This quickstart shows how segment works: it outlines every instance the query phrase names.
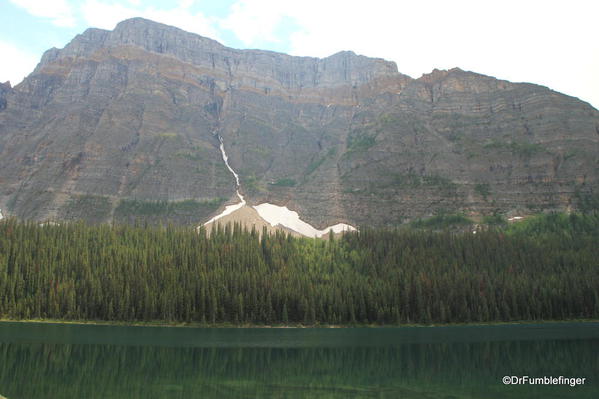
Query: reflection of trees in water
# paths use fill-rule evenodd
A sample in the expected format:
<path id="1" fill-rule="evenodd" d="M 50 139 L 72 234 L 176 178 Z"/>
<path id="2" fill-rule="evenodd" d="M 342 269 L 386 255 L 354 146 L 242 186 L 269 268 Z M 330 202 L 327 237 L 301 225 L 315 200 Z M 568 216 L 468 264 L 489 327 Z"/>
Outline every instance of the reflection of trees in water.
<path id="1" fill-rule="evenodd" d="M 53 344 L 0 344 L 0 385 L 8 398 L 167 398 L 212 397 L 259 397 L 285 393 L 285 397 L 399 397 L 443 397 L 450 393 L 455 395 L 496 393 L 501 398 L 507 387 L 501 387 L 500 378 L 505 375 L 556 376 L 591 376 L 599 374 L 599 340 L 553 341 L 527 341 L 436 344 L 409 344 L 396 347 L 341 348 L 186 348 Z M 598 387 L 577 387 L 577 398 L 596 397 Z M 551 389 L 546 397 L 558 397 L 570 387 L 539 387 Z M 511 394 L 526 396 L 525 387 L 511 387 Z"/>

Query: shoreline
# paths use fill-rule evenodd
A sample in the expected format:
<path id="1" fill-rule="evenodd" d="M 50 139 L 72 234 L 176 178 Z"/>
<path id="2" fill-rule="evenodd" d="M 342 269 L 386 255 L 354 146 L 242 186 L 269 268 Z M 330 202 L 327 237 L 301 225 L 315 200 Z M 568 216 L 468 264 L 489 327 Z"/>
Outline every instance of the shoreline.
<path id="1" fill-rule="evenodd" d="M 576 319 L 554 320 L 530 320 L 508 321 L 478 322 L 430 324 L 419 324 L 415 323 L 403 324 L 388 324 L 384 325 L 374 324 L 344 324 L 340 325 L 318 324 L 304 324 L 300 323 L 286 324 L 244 324 L 222 323 L 207 324 L 199 322 L 177 322 L 155 321 L 116 321 L 94 320 L 74 320 L 52 319 L 16 319 L 0 318 L 0 323 L 28 323 L 51 324 L 74 325 L 116 326 L 125 327 L 158 327 L 181 328 L 200 328 L 213 329 L 236 328 L 293 329 L 326 329 L 349 328 L 372 328 L 376 329 L 393 328 L 411 328 L 418 327 L 422 328 L 470 326 L 489 326 L 535 324 L 539 325 L 546 324 L 569 323 L 598 323 L 599 319 Z"/>

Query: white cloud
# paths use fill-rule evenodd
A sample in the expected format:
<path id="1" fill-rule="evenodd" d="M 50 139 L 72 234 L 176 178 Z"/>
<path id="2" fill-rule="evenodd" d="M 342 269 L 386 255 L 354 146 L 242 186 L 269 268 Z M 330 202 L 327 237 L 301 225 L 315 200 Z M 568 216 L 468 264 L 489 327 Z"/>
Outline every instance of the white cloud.
<path id="1" fill-rule="evenodd" d="M 39 55 L 29 53 L 22 50 L 18 47 L 10 43 L 4 41 L 0 41 L 0 54 L 3 54 L 3 62 L 0 63 L 0 82 L 10 81 L 13 86 L 21 82 L 24 77 L 33 71 L 39 59 Z"/>
<path id="2" fill-rule="evenodd" d="M 217 40 L 222 41 L 218 32 L 214 27 L 214 23 L 212 19 L 207 17 L 201 13 L 190 13 L 187 9 L 175 8 L 177 9 L 165 10 L 160 10 L 150 9 L 144 10 L 140 16 L 156 21 L 171 25 L 187 31 L 195 33 Z"/>
<path id="3" fill-rule="evenodd" d="M 194 13 L 188 9 L 194 3 L 186 0 L 181 1 L 177 7 L 169 9 L 160 9 L 152 7 L 138 7 L 133 4 L 127 5 L 111 2 L 95 0 L 87 0 L 81 7 L 81 11 L 86 24 L 94 27 L 106 29 L 113 29 L 118 22 L 129 18 L 138 17 L 142 17 L 170 25 L 178 27 L 184 30 L 212 38 L 218 40 L 219 36 L 217 31 L 214 27 L 214 21 L 200 12 Z"/>
<path id="4" fill-rule="evenodd" d="M 231 30 L 248 46 L 265 40 L 277 42 L 276 31 L 283 21 L 291 19 L 298 28 L 289 38 L 290 54 L 324 57 L 342 50 L 351 50 L 364 55 L 397 61 L 399 71 L 417 77 L 436 68 L 447 69 L 455 66 L 504 79 L 537 83 L 581 98 L 599 107 L 599 42 L 597 37 L 595 16 L 599 14 L 599 3 L 591 0 L 571 0 L 567 2 L 551 0 L 505 0 L 500 3 L 468 0 L 440 1 L 404 1 L 370 0 L 366 2 L 347 0 L 305 0 L 301 2 L 281 0 L 239 0 L 232 6 L 230 15 L 221 22 L 221 26 Z"/>
<path id="5" fill-rule="evenodd" d="M 30 15 L 49 19 L 54 25 L 62 27 L 71 27 L 75 26 L 75 19 L 73 15 L 73 9 L 67 0 L 10 0 L 11 3 L 26 10 Z"/>
<path id="6" fill-rule="evenodd" d="M 93 0 L 88 0 L 82 5 L 81 10 L 84 19 L 87 25 L 98 28 L 107 29 L 113 29 L 117 23 L 125 19 L 140 16 L 136 9 L 122 4 L 111 3 L 111 4 Z"/>
<path id="7" fill-rule="evenodd" d="M 284 2 L 280 1 L 260 0 L 254 0 L 250 1 L 242 0 L 232 4 L 230 14 L 224 19 L 220 21 L 220 26 L 231 31 L 246 45 L 250 46 L 254 44 L 258 41 L 265 41 L 276 42 L 280 40 L 275 36 L 275 31 L 285 16 L 291 14 L 289 9 Z"/>
<path id="8" fill-rule="evenodd" d="M 178 4 L 179 8 L 187 9 L 193 6 L 195 2 L 195 0 L 179 0 Z"/>

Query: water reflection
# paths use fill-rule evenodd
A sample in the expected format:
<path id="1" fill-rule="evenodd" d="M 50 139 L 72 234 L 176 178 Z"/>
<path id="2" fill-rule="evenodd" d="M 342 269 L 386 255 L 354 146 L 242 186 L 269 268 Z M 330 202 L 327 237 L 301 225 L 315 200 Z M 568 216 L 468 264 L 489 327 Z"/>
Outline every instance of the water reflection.
<path id="1" fill-rule="evenodd" d="M 331 346 L 261 347 L 175 346 L 63 343 L 25 342 L 22 336 L 9 340 L 7 330 L 0 326 L 0 393 L 11 399 L 22 398 L 268 398 L 276 397 L 295 398 L 591 398 L 599 397 L 599 387 L 593 377 L 599 376 L 599 339 L 593 338 L 459 342 L 408 342 L 395 345 L 356 345 L 350 329 L 337 330 L 347 345 Z M 583 387 L 555 386 L 503 386 L 500 378 L 505 375 L 554 376 L 558 375 L 587 377 L 588 383 Z M 370 330 L 375 343 L 377 330 Z M 90 334 L 96 334 L 98 329 L 90 328 Z M 210 334 L 218 334 L 219 330 L 211 330 Z M 315 330 L 303 330 L 309 335 Z M 112 339 L 117 339 L 119 334 L 112 334 Z M 250 335 L 260 332 L 249 330 Z M 161 329 L 159 336 L 165 338 Z"/>

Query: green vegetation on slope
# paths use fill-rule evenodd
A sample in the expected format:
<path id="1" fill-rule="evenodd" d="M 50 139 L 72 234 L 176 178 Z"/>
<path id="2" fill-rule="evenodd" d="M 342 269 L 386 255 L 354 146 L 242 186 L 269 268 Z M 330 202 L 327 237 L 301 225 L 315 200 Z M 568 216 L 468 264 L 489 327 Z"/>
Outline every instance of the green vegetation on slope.
<path id="1" fill-rule="evenodd" d="M 457 213 L 453 214 L 442 213 L 428 218 L 420 219 L 414 221 L 410 223 L 410 227 L 421 229 L 442 230 L 456 227 L 473 225 L 475 223 L 470 219 L 465 216 L 465 215 Z"/>
<path id="2" fill-rule="evenodd" d="M 372 147 L 376 142 L 376 137 L 373 135 L 369 135 L 361 132 L 354 135 L 348 137 L 347 144 L 347 152 L 360 152 L 365 151 Z"/>
<path id="3" fill-rule="evenodd" d="M 84 219 L 92 223 L 96 223 L 105 222 L 109 217 L 112 206 L 110 198 L 104 196 L 84 195 L 80 195 L 71 198 L 60 211 L 60 219 L 71 220 Z"/>
<path id="4" fill-rule="evenodd" d="M 530 217 L 516 223 L 510 224 L 505 230 L 506 233 L 513 236 L 528 236 L 558 239 L 560 238 L 574 240 L 579 238 L 584 240 L 587 237 L 594 237 L 599 239 L 599 234 L 597 231 L 599 224 L 599 213 L 595 212 L 588 214 L 565 214 L 561 213 L 541 214 Z"/>
<path id="5" fill-rule="evenodd" d="M 269 184 L 272 186 L 283 187 L 292 187 L 296 185 L 297 183 L 294 179 L 288 178 L 282 178 L 273 183 Z"/>
<path id="6" fill-rule="evenodd" d="M 238 225 L 216 228 L 210 235 L 190 229 L 72 224 L 42 227 L 34 223 L 20 223 L 12 219 L 0 221 L 0 317 L 144 321 L 150 320 L 249 323 L 380 323 L 417 323 L 476 322 L 599 317 L 599 213 L 584 215 L 559 215 L 535 218 L 504 230 L 481 232 L 475 235 L 405 230 L 364 230 L 329 241 L 290 237 L 282 233 L 271 235 L 245 231 Z"/>
<path id="7" fill-rule="evenodd" d="M 170 223 L 191 225 L 198 224 L 217 209 L 226 200 L 221 198 L 205 201 L 188 200 L 180 201 L 161 201 L 125 200 L 121 200 L 114 213 L 114 218 L 115 222 L 126 223 L 135 223 L 141 220 L 150 224 L 166 224 Z"/>
<path id="8" fill-rule="evenodd" d="M 488 183 L 477 183 L 474 188 L 476 193 L 483 197 L 484 200 L 486 201 L 488 197 L 491 193 L 490 186 Z"/>
<path id="9" fill-rule="evenodd" d="M 506 150 L 510 152 L 515 155 L 523 157 L 529 157 L 545 150 L 541 144 L 533 143 L 529 143 L 513 141 L 504 141 L 496 139 L 492 141 L 485 144 L 483 148 L 487 150 Z"/>

